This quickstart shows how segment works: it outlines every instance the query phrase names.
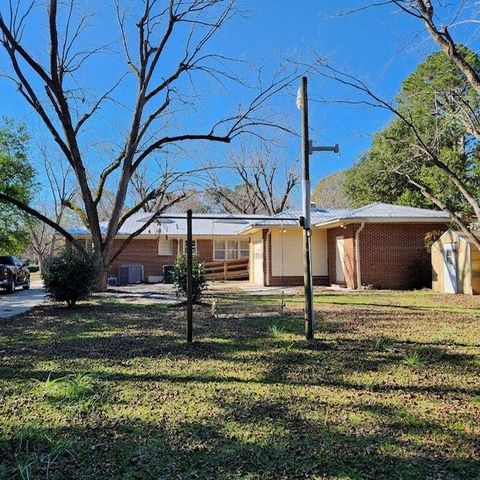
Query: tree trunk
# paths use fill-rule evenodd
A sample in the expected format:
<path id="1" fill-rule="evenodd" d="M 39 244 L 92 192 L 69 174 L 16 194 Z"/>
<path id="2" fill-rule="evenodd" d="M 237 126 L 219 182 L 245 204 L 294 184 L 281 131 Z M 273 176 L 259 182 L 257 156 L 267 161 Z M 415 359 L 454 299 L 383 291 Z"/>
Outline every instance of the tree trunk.
<path id="1" fill-rule="evenodd" d="M 39 265 L 40 273 L 42 273 L 44 272 L 45 262 L 45 258 L 44 260 L 43 255 L 38 255 L 38 259 Z"/>
<path id="2" fill-rule="evenodd" d="M 96 286 L 95 290 L 98 292 L 103 292 L 107 290 L 108 268 L 105 264 L 106 263 L 102 262 L 101 265 L 100 271 L 97 279 Z"/>

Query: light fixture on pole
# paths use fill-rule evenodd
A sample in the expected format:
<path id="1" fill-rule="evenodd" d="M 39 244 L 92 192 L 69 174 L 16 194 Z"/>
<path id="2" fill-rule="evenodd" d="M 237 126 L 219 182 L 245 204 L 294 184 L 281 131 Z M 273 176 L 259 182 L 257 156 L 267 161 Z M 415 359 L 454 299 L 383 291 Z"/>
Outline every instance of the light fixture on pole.
<path id="1" fill-rule="evenodd" d="M 300 87 L 297 94 L 296 101 L 297 108 L 302 111 L 302 163 L 303 167 L 302 184 L 302 215 L 300 222 L 303 229 L 304 274 L 305 302 L 305 328 L 307 341 L 314 339 L 314 319 L 313 296 L 313 284 L 311 254 L 311 196 L 309 159 L 310 155 L 314 152 L 326 151 L 339 152 L 339 148 L 338 144 L 331 146 L 322 146 L 314 147 L 312 141 L 309 140 L 308 111 L 307 77 L 302 77 Z"/>

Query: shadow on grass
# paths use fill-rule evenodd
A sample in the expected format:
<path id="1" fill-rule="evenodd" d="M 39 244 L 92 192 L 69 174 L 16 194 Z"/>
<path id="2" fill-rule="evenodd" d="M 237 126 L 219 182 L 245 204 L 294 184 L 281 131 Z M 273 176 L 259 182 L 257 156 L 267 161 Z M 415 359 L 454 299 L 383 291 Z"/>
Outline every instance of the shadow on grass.
<path id="1" fill-rule="evenodd" d="M 479 471 L 479 460 L 466 458 L 449 448 L 442 452 L 432 452 L 426 439 L 439 436 L 447 442 L 454 434 L 436 424 L 412 417 L 408 423 L 397 421 L 405 416 L 403 409 L 383 407 L 373 412 L 379 424 L 360 428 L 354 414 L 371 413 L 371 406 L 359 404 L 351 411 L 352 419 L 339 422 L 331 421 L 325 404 L 314 406 L 319 412 L 318 420 L 309 420 L 295 411 L 294 404 L 262 399 L 218 396 L 213 399 L 221 411 L 214 415 L 193 419 L 179 415 L 176 422 L 170 423 L 160 420 L 143 421 L 135 418 L 111 421 L 104 418 L 90 419 L 89 424 L 98 420 L 98 426 L 79 425 L 62 428 L 30 426 L 18 434 L 0 441 L 3 473 L 11 478 L 21 478 L 19 471 L 28 472 L 28 478 L 79 479 L 157 478 L 206 479 L 248 478 L 265 479 L 338 478 L 353 479 L 411 479 L 442 478 L 475 479 Z M 478 438 L 462 433 L 460 441 L 474 451 Z"/>
<path id="2" fill-rule="evenodd" d="M 107 304 L 100 306 L 88 306 L 82 309 L 79 315 L 47 306 L 3 326 L 1 332 L 9 340 L 2 354 L 11 359 L 0 371 L 0 378 L 45 379 L 49 372 L 31 371 L 37 362 L 59 359 L 63 361 L 78 360 L 96 360 L 114 362 L 140 358 L 195 361 L 202 360 L 234 362 L 238 365 L 248 365 L 253 361 L 262 366 L 262 375 L 255 378 L 253 382 L 336 386 L 344 388 L 365 389 L 365 385 L 344 379 L 350 375 L 369 374 L 398 367 L 409 352 L 416 351 L 426 364 L 425 369 L 458 371 L 461 376 L 465 370 L 480 374 L 480 366 L 476 355 L 452 350 L 448 345 L 427 344 L 382 337 L 383 348 L 376 346 L 374 339 L 346 336 L 352 326 L 341 316 L 320 323 L 322 340 L 311 342 L 298 341 L 298 335 L 302 333 L 303 319 L 297 316 L 289 316 L 279 319 L 254 318 L 250 319 L 214 319 L 205 315 L 196 322 L 194 334 L 197 341 L 190 345 L 184 341 L 184 325 L 183 312 L 150 306 L 125 309 L 123 305 Z M 433 393 L 462 392 L 470 394 L 480 394 L 480 388 L 445 385 L 442 381 L 435 385 L 398 385 L 391 381 L 375 385 L 375 389 L 383 391 L 404 391 Z M 222 377 L 206 375 L 178 377 L 165 374 L 151 375 L 135 376 L 139 379 L 200 382 L 219 381 L 244 382 L 233 374 Z M 274 324 L 283 329 L 280 338 L 272 338 L 270 328 Z M 362 312 L 362 318 L 372 321 L 377 318 L 377 312 Z"/>
<path id="3" fill-rule="evenodd" d="M 44 382 L 50 374 L 40 362 L 54 362 L 55 378 L 73 378 L 81 364 L 88 368 L 88 360 L 94 360 L 95 377 L 87 380 L 81 402 L 67 390 L 36 392 L 25 401 L 44 414 L 55 408 L 61 419 L 55 428 L 49 417 L 32 419 L 26 414 L 23 430 L 0 434 L 0 478 L 103 479 L 134 478 L 263 479 L 322 478 L 357 479 L 475 479 L 479 472 L 479 438 L 472 433 L 417 416 L 415 407 L 402 408 L 403 400 L 418 394 L 437 399 L 453 398 L 456 403 L 444 403 L 452 409 L 458 408 L 458 395 L 480 395 L 478 383 L 450 384 L 441 380 L 445 370 L 473 376 L 479 371 L 478 357 L 446 346 L 399 341 L 384 334 L 378 346 L 372 337 L 352 336 L 356 319 L 348 323 L 344 314 L 330 314 L 321 323 L 320 340 L 309 343 L 302 341 L 303 319 L 296 315 L 278 319 L 212 319 L 199 306 L 195 324 L 195 344 L 184 343 L 184 320 L 182 310 L 104 303 L 78 309 L 78 314 L 46 306 L 1 326 L 0 333 L 6 342 L 1 354 L 0 380 L 10 388 L 5 398 L 39 387 L 35 381 Z M 351 378 L 396 368 L 413 347 L 426 360 L 426 377 L 403 386 L 390 377 L 375 386 Z M 386 313 L 361 311 L 360 318 L 369 322 L 384 321 Z M 134 393 L 132 402 L 115 396 L 126 389 Z M 272 338 L 270 327 L 274 323 L 283 329 L 279 338 Z M 373 404 L 364 400 L 373 390 L 377 395 Z M 394 394 L 398 406 L 388 404 Z M 140 367 L 128 362 L 140 358 Z M 152 360 L 147 370 L 142 363 Z M 396 321 L 389 312 L 388 321 Z M 437 383 L 430 382 L 430 372 Z M 156 397 L 163 390 L 168 395 Z"/>

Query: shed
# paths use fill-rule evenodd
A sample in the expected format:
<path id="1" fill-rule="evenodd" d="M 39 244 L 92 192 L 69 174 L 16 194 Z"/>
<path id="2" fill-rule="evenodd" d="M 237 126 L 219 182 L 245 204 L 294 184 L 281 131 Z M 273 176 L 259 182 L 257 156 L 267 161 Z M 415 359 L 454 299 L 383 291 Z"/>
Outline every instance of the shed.
<path id="1" fill-rule="evenodd" d="M 460 231 L 448 230 L 432 245 L 432 289 L 437 292 L 442 293 L 480 294 L 480 253 L 467 235 Z M 480 232 L 474 234 L 480 238 Z"/>

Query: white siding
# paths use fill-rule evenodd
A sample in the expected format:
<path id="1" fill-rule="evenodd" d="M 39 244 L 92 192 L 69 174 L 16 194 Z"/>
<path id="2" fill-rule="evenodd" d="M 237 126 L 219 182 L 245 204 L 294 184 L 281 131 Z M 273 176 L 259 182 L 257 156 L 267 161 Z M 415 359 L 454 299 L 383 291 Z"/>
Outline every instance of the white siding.
<path id="1" fill-rule="evenodd" d="M 304 271 L 303 266 L 303 231 L 299 228 L 292 229 L 287 227 L 282 233 L 282 229 L 278 229 L 272 230 L 272 276 L 303 276 Z M 328 276 L 327 242 L 327 230 L 312 229 L 312 270 L 313 276 Z"/>

